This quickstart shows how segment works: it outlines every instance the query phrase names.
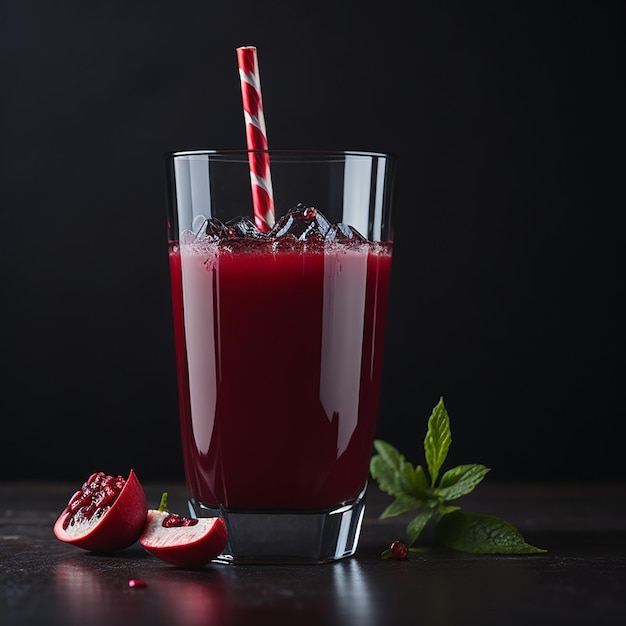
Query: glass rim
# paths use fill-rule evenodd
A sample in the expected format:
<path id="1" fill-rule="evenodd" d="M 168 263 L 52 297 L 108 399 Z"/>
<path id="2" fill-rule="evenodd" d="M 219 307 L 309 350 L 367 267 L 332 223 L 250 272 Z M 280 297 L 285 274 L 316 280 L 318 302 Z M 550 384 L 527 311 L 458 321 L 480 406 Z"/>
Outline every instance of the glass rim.
<path id="1" fill-rule="evenodd" d="M 379 158 L 393 160 L 397 158 L 395 154 L 387 152 L 356 150 L 298 149 L 199 149 L 195 150 L 169 151 L 164 154 L 164 158 L 170 160 L 182 159 L 192 157 L 224 157 L 247 158 L 252 154 L 267 154 L 276 158 L 284 157 L 285 159 L 310 158 L 323 160 L 335 157 L 336 158 L 356 157 Z"/>

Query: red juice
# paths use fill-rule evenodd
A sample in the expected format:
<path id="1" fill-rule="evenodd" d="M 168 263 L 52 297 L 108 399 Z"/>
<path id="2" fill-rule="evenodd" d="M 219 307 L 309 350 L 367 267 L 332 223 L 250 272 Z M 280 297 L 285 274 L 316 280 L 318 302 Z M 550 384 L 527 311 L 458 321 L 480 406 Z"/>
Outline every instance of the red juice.
<path id="1" fill-rule="evenodd" d="M 189 496 L 210 507 L 251 510 L 312 510 L 330 507 L 357 498 L 367 481 L 378 410 L 392 244 L 364 242 L 354 245 L 301 241 L 278 247 L 270 242 L 241 239 L 231 246 L 208 240 L 187 244 L 171 243 L 170 251 L 182 445 Z"/>

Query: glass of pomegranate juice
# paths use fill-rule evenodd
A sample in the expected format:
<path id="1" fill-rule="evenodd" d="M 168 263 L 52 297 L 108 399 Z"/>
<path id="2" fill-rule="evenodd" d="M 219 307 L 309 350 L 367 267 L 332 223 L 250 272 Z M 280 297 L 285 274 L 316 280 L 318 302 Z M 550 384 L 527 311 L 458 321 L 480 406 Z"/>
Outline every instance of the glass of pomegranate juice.
<path id="1" fill-rule="evenodd" d="M 230 538 L 220 560 L 231 562 L 329 562 L 353 555 L 358 545 L 378 410 L 392 253 L 391 206 L 394 162 L 388 154 L 368 152 L 230 151 L 208 150 L 167 154 L 169 247 L 182 445 L 191 516 L 223 516 Z M 258 174 L 262 163 L 270 164 L 263 176 Z"/>

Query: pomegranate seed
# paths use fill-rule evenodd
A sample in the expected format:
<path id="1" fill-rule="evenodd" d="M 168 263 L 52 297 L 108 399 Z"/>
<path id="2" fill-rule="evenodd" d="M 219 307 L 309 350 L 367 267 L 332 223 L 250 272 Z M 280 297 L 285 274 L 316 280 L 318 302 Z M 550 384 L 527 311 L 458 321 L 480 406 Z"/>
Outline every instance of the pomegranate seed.
<path id="1" fill-rule="evenodd" d="M 145 581 L 140 579 L 130 579 L 128 582 L 128 586 L 131 587 L 146 587 L 147 585 Z"/>
<path id="2" fill-rule="evenodd" d="M 398 541 L 394 541 L 390 547 L 391 555 L 398 560 L 402 560 L 406 558 L 408 553 L 408 549 L 406 545 L 402 542 Z"/>
<path id="3" fill-rule="evenodd" d="M 94 472 L 89 478 L 86 482 L 85 485 L 87 487 L 92 485 L 92 483 L 96 483 L 100 481 L 104 475 L 103 472 Z"/>
<path id="4" fill-rule="evenodd" d="M 190 518 L 183 517 L 177 514 L 170 514 L 163 519 L 162 526 L 167 528 L 188 526 L 192 526 L 198 524 L 198 519 Z"/>
<path id="5" fill-rule="evenodd" d="M 70 499 L 68 503 L 67 508 L 70 510 L 74 510 L 79 507 L 78 503 L 79 503 L 81 499 L 83 494 L 81 490 L 77 491 L 76 491 Z"/>

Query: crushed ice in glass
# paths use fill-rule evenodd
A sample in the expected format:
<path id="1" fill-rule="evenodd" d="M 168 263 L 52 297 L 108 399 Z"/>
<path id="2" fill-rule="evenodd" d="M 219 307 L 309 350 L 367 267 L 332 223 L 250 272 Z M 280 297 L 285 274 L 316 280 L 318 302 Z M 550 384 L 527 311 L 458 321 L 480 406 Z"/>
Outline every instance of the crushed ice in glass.
<path id="1" fill-rule="evenodd" d="M 244 238 L 248 241 L 252 239 L 271 243 L 276 250 L 287 246 L 296 241 L 305 241 L 312 244 L 319 243 L 361 244 L 367 242 L 366 238 L 353 227 L 344 223 L 333 224 L 317 209 L 300 203 L 283 215 L 268 233 L 262 233 L 248 217 L 236 217 L 225 223 L 216 218 L 206 218 L 200 215 L 195 218 L 192 224 L 192 230 L 185 230 L 181 235 L 181 243 L 190 244 L 202 241 L 219 241 L 220 245 L 231 245 Z"/>
<path id="2" fill-rule="evenodd" d="M 236 217 L 225 223 L 228 237 L 242 237 L 258 239 L 265 239 L 265 236 L 248 217 Z"/>
<path id="3" fill-rule="evenodd" d="M 356 229 L 349 225 L 344 223 L 339 223 L 331 226 L 325 236 L 325 241 L 349 242 L 356 241 L 365 242 L 366 240 Z"/>
<path id="4" fill-rule="evenodd" d="M 312 207 L 307 207 L 302 204 L 298 204 L 297 206 L 286 213 L 275 225 L 269 232 L 267 236 L 272 239 L 284 237 L 288 237 L 299 241 L 303 241 L 315 237 L 323 240 L 330 227 L 330 223 L 321 212 Z"/>

